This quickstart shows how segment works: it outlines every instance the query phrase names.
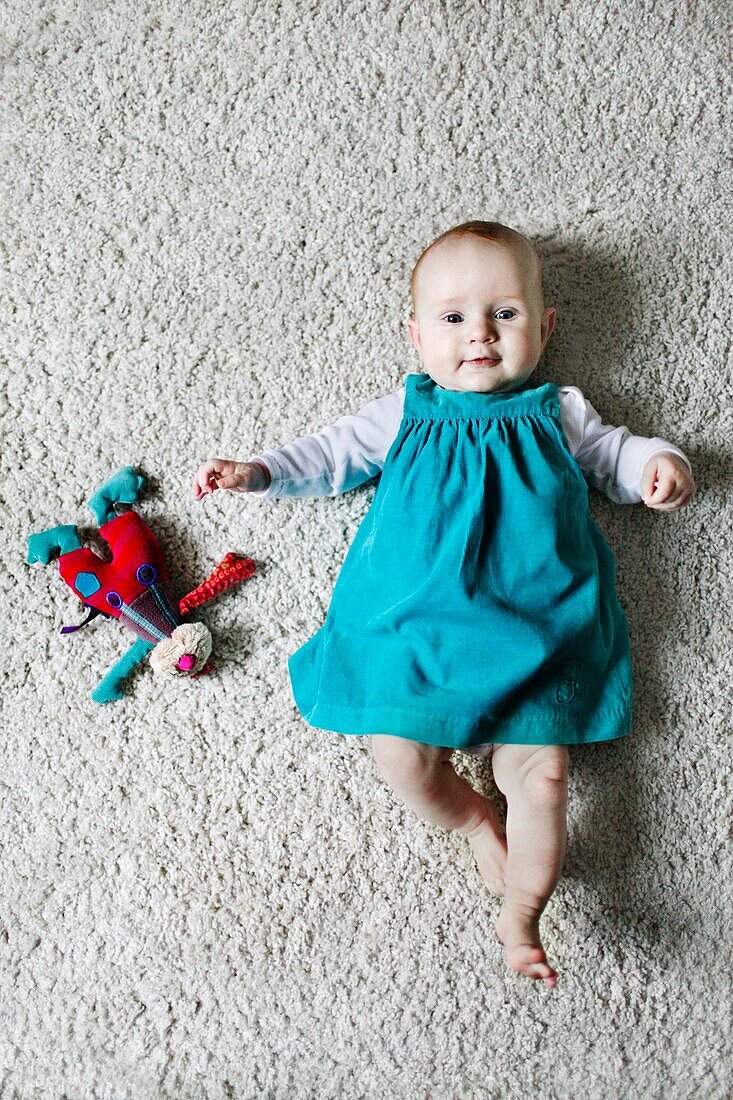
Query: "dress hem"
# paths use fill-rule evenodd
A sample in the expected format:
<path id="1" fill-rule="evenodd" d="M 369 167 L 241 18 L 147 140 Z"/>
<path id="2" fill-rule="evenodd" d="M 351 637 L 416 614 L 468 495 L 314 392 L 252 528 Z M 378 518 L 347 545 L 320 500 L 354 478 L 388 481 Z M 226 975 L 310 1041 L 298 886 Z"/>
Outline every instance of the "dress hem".
<path id="1" fill-rule="evenodd" d="M 467 751 L 495 744 L 580 745 L 618 739 L 631 733 L 632 709 L 630 699 L 620 709 L 606 710 L 588 716 L 586 730 L 580 735 L 577 730 L 583 719 L 576 712 L 571 719 L 576 731 L 562 730 L 563 716 L 559 715 L 532 722 L 525 720 L 479 718 L 472 724 L 473 732 L 467 734 L 457 728 L 456 719 L 451 716 L 421 715 L 414 712 L 388 708 L 378 710 L 316 705 L 308 712 L 303 711 L 296 701 L 296 707 L 306 722 L 315 728 L 348 736 L 392 735 L 416 742 Z M 349 719 L 336 717 L 336 710 L 349 715 Z"/>

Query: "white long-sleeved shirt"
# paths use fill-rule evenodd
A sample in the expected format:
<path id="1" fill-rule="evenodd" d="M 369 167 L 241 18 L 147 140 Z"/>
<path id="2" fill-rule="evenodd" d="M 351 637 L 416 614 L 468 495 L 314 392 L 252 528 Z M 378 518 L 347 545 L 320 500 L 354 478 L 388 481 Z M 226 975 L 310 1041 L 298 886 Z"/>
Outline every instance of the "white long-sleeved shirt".
<path id="1" fill-rule="evenodd" d="M 246 461 L 260 461 L 270 470 L 271 482 L 267 489 L 251 494 L 261 497 L 337 496 L 379 475 L 403 417 L 405 386 L 404 375 L 400 386 L 392 392 L 371 401 L 354 413 L 346 414 L 318 433 L 299 438 L 281 447 L 250 456 Z M 642 500 L 641 482 L 644 466 L 652 456 L 663 451 L 678 455 L 692 471 L 690 462 L 681 450 L 664 439 L 632 435 L 626 426 L 615 427 L 603 424 L 598 413 L 575 386 L 558 386 L 561 424 L 571 452 L 589 484 L 617 503 L 637 503 Z"/>

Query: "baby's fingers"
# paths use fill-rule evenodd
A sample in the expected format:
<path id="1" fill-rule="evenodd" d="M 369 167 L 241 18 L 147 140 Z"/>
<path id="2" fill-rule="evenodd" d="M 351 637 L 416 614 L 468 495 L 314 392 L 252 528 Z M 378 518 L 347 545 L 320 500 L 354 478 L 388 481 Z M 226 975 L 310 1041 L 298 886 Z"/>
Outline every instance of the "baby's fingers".
<path id="1" fill-rule="evenodd" d="M 237 487 L 240 483 L 241 480 L 239 475 L 235 474 L 232 474 L 227 476 L 219 476 L 216 481 L 216 486 L 220 489 L 231 489 Z"/>
<path id="2" fill-rule="evenodd" d="M 651 506 L 660 505 L 669 499 L 673 491 L 676 483 L 675 475 L 671 472 L 660 474 L 656 486 L 653 491 L 647 498 L 646 503 Z"/>
<path id="3" fill-rule="evenodd" d="M 688 501 L 692 494 L 688 492 L 683 494 L 679 497 L 675 497 L 669 501 L 657 504 L 651 504 L 648 506 L 656 510 L 665 511 L 674 510 L 680 508 Z"/>
<path id="4" fill-rule="evenodd" d="M 212 492 L 218 487 L 217 480 L 217 469 L 223 465 L 220 460 L 210 459 L 200 466 L 195 478 L 193 487 L 194 491 L 194 498 L 198 500 L 208 493 Z"/>
<path id="5" fill-rule="evenodd" d="M 673 489 L 665 497 L 661 497 L 658 491 L 646 500 L 647 506 L 656 510 L 671 510 L 679 508 L 691 498 L 694 488 L 690 486 L 686 479 L 675 481 Z"/>

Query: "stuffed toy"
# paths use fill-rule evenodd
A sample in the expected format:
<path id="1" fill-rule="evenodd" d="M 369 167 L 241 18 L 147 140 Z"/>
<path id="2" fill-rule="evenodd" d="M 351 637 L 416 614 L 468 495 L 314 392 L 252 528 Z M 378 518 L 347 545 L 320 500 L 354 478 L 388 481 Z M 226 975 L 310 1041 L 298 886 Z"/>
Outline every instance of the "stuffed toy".
<path id="1" fill-rule="evenodd" d="M 81 542 L 76 525 L 63 525 L 28 536 L 28 565 L 38 561 L 47 564 L 58 553 L 59 573 L 89 611 L 86 618 L 77 625 L 62 627 L 61 634 L 74 633 L 99 615 L 117 619 L 137 635 L 137 640 L 91 693 L 91 699 L 100 704 L 121 699 L 124 679 L 148 656 L 155 673 L 196 678 L 212 671 L 214 666 L 209 660 L 213 644 L 208 628 L 201 622 L 182 622 L 182 617 L 229 587 L 251 577 L 256 570 L 253 559 L 228 553 L 209 578 L 177 603 L 172 597 L 167 567 L 158 540 L 139 514 L 129 508 L 118 515 L 115 505 L 130 506 L 136 502 L 146 480 L 131 467 L 123 467 L 87 501 L 100 532 L 113 553 L 109 563 Z"/>

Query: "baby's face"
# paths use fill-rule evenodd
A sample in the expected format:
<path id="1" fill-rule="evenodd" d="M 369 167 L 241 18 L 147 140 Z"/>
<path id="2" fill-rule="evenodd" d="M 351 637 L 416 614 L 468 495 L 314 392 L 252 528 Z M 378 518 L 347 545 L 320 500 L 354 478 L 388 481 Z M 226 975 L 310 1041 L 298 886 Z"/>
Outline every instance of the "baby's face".
<path id="1" fill-rule="evenodd" d="M 533 276 L 534 270 L 531 251 L 473 237 L 446 241 L 426 255 L 417 272 L 415 291 L 415 318 L 407 321 L 410 339 L 420 354 L 423 369 L 442 388 L 457 391 L 494 392 L 515 390 L 532 375 L 555 324 L 555 309 L 544 310 Z M 492 362 L 471 362 L 487 358 Z"/>

